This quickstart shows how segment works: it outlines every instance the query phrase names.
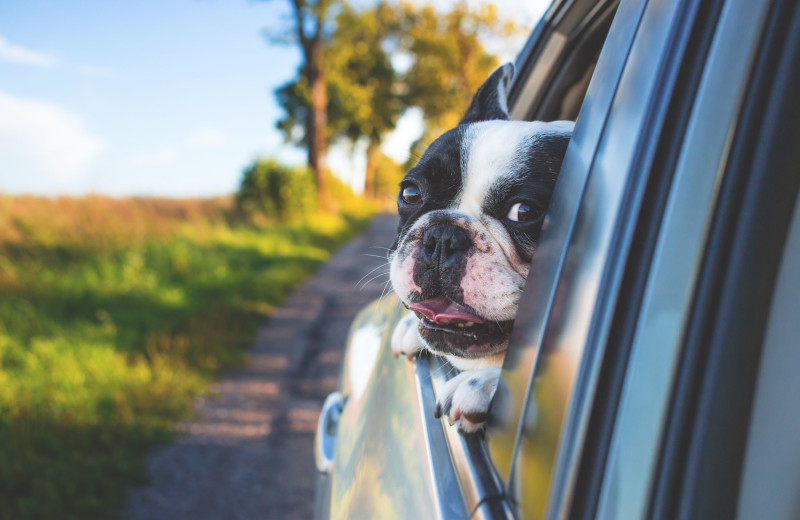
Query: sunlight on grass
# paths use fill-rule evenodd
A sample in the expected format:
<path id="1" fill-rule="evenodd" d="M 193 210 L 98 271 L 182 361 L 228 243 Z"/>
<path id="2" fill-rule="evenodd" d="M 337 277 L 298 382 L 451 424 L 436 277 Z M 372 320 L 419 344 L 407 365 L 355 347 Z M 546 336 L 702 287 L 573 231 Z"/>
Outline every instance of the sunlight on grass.
<path id="1" fill-rule="evenodd" d="M 125 486 L 144 480 L 142 460 L 146 450 L 168 439 L 177 421 L 191 413 L 191 398 L 201 393 L 219 368 L 239 362 L 259 323 L 295 286 L 328 259 L 332 250 L 358 231 L 369 217 L 369 210 L 343 215 L 317 215 L 289 225 L 242 223 L 235 218 L 228 199 L 195 200 L 13 197 L 0 196 L 0 461 L 0 518 L 107 518 L 115 515 L 123 501 Z"/>

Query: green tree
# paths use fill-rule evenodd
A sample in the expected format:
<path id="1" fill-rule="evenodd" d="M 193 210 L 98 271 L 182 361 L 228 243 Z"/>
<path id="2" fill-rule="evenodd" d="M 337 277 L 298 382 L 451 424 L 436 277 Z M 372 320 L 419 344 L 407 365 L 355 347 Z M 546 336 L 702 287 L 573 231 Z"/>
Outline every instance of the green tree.
<path id="1" fill-rule="evenodd" d="M 367 159 L 365 193 L 370 197 L 374 192 L 374 172 L 380 145 L 385 134 L 391 131 L 405 108 L 398 75 L 391 63 L 391 49 L 399 31 L 398 9 L 385 3 L 381 3 L 359 10 L 344 4 L 335 19 L 336 28 L 332 33 L 325 52 L 326 92 L 327 97 L 325 144 L 329 145 L 335 140 L 343 138 L 354 143 L 364 138 L 367 142 Z M 278 123 L 278 128 L 282 130 L 289 140 L 308 147 L 308 135 L 301 126 L 311 108 L 312 98 L 304 76 L 295 79 L 276 90 L 277 99 L 287 113 Z"/>
<path id="2" fill-rule="evenodd" d="M 513 24 L 503 21 L 491 3 L 473 11 L 463 2 L 442 13 L 432 4 L 419 6 L 406 1 L 397 4 L 381 2 L 358 10 L 345 2 L 339 6 L 326 42 L 323 67 L 325 71 L 326 127 L 323 137 L 325 147 L 340 138 L 354 143 L 362 139 L 367 142 L 365 192 L 369 196 L 375 195 L 375 169 L 380 159 L 380 146 L 385 135 L 394 128 L 400 116 L 411 106 L 421 107 L 425 115 L 426 132 L 415 146 L 419 147 L 446 128 L 454 127 L 466 109 L 473 94 L 498 63 L 497 58 L 487 51 L 481 42 L 488 38 L 501 37 L 514 30 Z M 280 87 L 275 94 L 286 115 L 277 124 L 291 142 L 311 148 L 307 122 L 314 107 L 314 98 L 306 74 Z M 400 70 L 392 64 L 403 56 L 408 66 Z"/>
<path id="3" fill-rule="evenodd" d="M 367 197 L 375 197 L 375 170 L 380 157 L 380 146 L 385 135 L 394 129 L 397 121 L 405 109 L 399 75 L 392 64 L 391 53 L 396 46 L 400 27 L 398 17 L 398 10 L 382 2 L 362 10 L 356 10 L 346 4 L 336 18 L 337 27 L 332 36 L 330 50 L 328 55 L 330 104 L 329 109 L 330 128 L 333 138 L 345 138 L 354 143 L 361 139 L 366 139 L 366 164 L 364 192 Z"/>
<path id="4" fill-rule="evenodd" d="M 432 4 L 420 6 L 409 3 L 402 3 L 402 31 L 406 36 L 402 46 L 411 58 L 411 63 L 402 80 L 406 90 L 405 104 L 423 109 L 425 123 L 425 130 L 422 136 L 412 147 L 412 158 L 419 155 L 427 144 L 443 131 L 456 126 L 466 110 L 473 95 L 486 78 L 499 64 L 498 58 L 486 49 L 483 42 L 512 35 L 519 30 L 512 21 L 501 19 L 494 4 L 484 4 L 473 10 L 464 1 L 456 3 L 449 11 L 441 13 Z"/>
<path id="5" fill-rule="evenodd" d="M 374 188 L 375 198 L 381 201 L 383 205 L 392 205 L 396 202 L 398 193 L 398 186 L 404 175 L 405 171 L 402 166 L 379 150 L 376 155 L 374 170 Z"/>
<path id="6" fill-rule="evenodd" d="M 294 107 L 293 117 L 302 116 L 302 119 L 295 119 L 294 123 L 302 122 L 304 130 L 302 140 L 308 152 L 308 163 L 314 173 L 320 200 L 324 206 L 328 204 L 327 183 L 325 163 L 328 95 L 327 90 L 325 54 L 330 36 L 330 22 L 333 14 L 340 2 L 336 0 L 290 0 L 294 17 L 292 29 L 293 39 L 299 44 L 304 60 L 299 72 L 299 80 L 280 88 L 277 93 L 279 103 L 301 103 L 302 107 Z"/>

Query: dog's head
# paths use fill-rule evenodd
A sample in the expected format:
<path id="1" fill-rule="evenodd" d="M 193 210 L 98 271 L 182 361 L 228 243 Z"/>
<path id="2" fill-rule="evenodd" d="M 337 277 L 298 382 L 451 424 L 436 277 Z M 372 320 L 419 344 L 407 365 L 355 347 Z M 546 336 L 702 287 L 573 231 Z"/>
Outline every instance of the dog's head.
<path id="1" fill-rule="evenodd" d="M 398 203 L 400 226 L 391 257 L 391 280 L 395 291 L 406 306 L 420 317 L 420 335 L 430 350 L 440 354 L 472 359 L 493 355 L 505 350 L 548 203 L 571 135 L 573 123 L 563 121 L 550 123 L 510 121 L 507 109 L 507 92 L 513 73 L 513 65 L 506 64 L 495 71 L 476 93 L 466 114 L 457 127 L 445 133 L 432 143 L 401 182 Z"/>

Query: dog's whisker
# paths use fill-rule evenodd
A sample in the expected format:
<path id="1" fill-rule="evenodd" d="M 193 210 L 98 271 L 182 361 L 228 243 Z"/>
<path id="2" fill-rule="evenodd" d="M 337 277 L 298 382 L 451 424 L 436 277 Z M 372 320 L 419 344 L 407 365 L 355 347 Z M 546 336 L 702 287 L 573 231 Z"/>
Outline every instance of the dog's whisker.
<path id="1" fill-rule="evenodd" d="M 359 287 L 357 286 L 366 278 L 379 269 L 385 267 L 389 265 L 387 261 L 386 263 L 380 265 L 370 271 L 362 277 L 359 281 L 355 283 L 355 287 Z"/>
<path id="2" fill-rule="evenodd" d="M 383 296 L 383 290 L 377 302 L 374 307 L 371 320 L 372 321 L 374 322 L 376 320 L 376 316 L 380 308 L 381 303 Z M 387 285 L 384 285 L 384 291 L 386 286 Z"/>
<path id="3" fill-rule="evenodd" d="M 359 254 L 359 256 L 372 257 L 381 259 L 386 260 L 388 260 L 389 259 L 385 256 L 383 256 L 371 254 L 361 253 L 363 254 Z"/>
<path id="4" fill-rule="evenodd" d="M 379 307 L 385 295 L 388 295 L 391 290 L 392 290 L 390 286 L 391 282 L 391 279 L 385 283 L 378 301 L 378 305 Z M 388 292 L 387 290 L 388 287 Z"/>
<path id="5" fill-rule="evenodd" d="M 380 273 L 367 281 L 363 283 L 361 289 L 358 289 L 361 291 L 371 282 L 383 276 L 389 275 L 391 273 L 388 271 L 386 272 Z"/>

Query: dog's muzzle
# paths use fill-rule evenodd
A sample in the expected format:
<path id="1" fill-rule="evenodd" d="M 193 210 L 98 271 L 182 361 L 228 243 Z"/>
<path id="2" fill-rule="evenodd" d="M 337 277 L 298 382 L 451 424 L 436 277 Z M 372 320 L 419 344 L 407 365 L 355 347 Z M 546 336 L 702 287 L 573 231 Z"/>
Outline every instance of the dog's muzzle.
<path id="1" fill-rule="evenodd" d="M 460 258 L 472 247 L 472 243 L 466 231 L 462 228 L 453 225 L 437 224 L 427 229 L 423 236 L 420 258 L 428 268 L 441 271 L 450 269 L 455 266 Z"/>

